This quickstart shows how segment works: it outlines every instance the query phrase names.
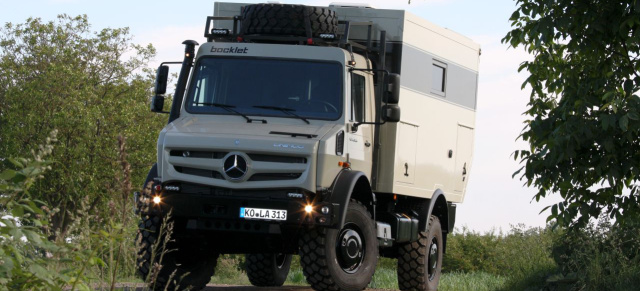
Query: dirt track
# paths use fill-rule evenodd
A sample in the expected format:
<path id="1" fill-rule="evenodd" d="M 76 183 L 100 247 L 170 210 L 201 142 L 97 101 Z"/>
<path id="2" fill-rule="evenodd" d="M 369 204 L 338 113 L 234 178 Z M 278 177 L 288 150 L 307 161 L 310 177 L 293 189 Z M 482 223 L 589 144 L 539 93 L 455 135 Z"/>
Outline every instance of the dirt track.
<path id="1" fill-rule="evenodd" d="M 208 284 L 206 288 L 203 289 L 203 291 L 312 291 L 314 290 L 307 286 L 293 286 L 271 287 L 238 286 Z M 144 291 L 145 289 L 141 283 L 139 284 L 119 284 L 118 288 L 124 288 L 124 290 L 133 291 Z M 385 291 L 385 289 L 367 289 L 364 291 Z"/>

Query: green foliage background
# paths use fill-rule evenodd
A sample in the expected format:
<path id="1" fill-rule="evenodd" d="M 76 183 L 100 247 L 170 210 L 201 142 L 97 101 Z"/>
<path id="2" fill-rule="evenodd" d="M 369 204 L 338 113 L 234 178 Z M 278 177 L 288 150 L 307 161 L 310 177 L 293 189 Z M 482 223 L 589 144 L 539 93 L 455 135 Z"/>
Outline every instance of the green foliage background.
<path id="1" fill-rule="evenodd" d="M 54 163 L 51 170 L 32 187 L 34 197 L 60 209 L 51 219 L 54 237 L 69 237 L 69 226 L 76 217 L 82 201 L 88 202 L 87 213 L 106 212 L 109 201 L 114 200 L 114 195 L 124 195 L 119 189 L 118 177 L 122 177 L 118 164 L 117 135 L 123 135 L 128 141 L 128 160 L 131 165 L 133 184 L 140 185 L 155 157 L 155 139 L 167 118 L 149 112 L 148 103 L 154 76 L 146 66 L 156 51 L 151 45 L 143 46 L 132 44 L 128 28 L 92 30 L 86 16 L 60 15 L 56 21 L 46 22 L 32 17 L 22 24 L 7 23 L 0 31 L 0 133 L 0 157 L 23 156 L 34 148 L 55 128 L 58 132 L 58 142 L 50 157 Z"/>
<path id="2" fill-rule="evenodd" d="M 640 175 L 640 98 L 637 93 L 640 89 L 640 1 L 561 0 L 557 1 L 537 0 L 517 0 L 517 8 L 510 18 L 513 29 L 504 37 L 503 42 L 527 50 L 533 57 L 532 61 L 524 61 L 518 70 L 526 70 L 529 75 L 522 87 L 530 86 L 531 91 L 524 129 L 520 137 L 531 145 L 529 149 L 516 151 L 514 156 L 524 163 L 522 175 L 529 185 L 537 188 L 536 200 L 556 192 L 565 200 L 552 206 L 550 218 L 563 225 L 585 227 L 591 218 L 597 218 L 603 213 L 621 223 L 638 220 L 640 216 L 640 195 L 638 187 Z"/>

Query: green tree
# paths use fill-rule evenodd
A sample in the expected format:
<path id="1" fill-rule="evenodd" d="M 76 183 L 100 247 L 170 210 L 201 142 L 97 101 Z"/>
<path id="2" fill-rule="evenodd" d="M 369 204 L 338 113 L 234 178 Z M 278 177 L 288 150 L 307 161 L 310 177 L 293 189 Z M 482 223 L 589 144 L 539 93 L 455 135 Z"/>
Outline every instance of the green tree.
<path id="1" fill-rule="evenodd" d="M 150 46 L 133 45 L 127 28 L 92 30 L 86 16 L 72 17 L 60 14 L 56 21 L 44 22 L 38 18 L 29 18 L 22 24 L 7 23 L 0 31 L 0 158 L 20 156 L 37 147 L 36 141 L 43 140 L 52 129 L 57 129 L 59 142 L 50 157 L 54 163 L 43 179 L 38 180 L 31 191 L 33 197 L 61 210 L 50 221 L 56 237 L 64 238 L 69 225 L 77 213 L 80 202 L 89 197 L 90 204 L 89 213 L 103 210 L 114 195 L 124 195 L 119 189 L 118 176 L 122 176 L 119 165 L 117 136 L 122 135 L 128 139 L 128 155 L 131 166 L 134 185 L 141 184 L 146 172 L 155 159 L 155 140 L 165 118 L 149 112 L 148 101 L 152 86 L 152 74 L 145 67 L 156 51 Z"/>
<path id="2" fill-rule="evenodd" d="M 510 18 L 513 28 L 503 39 L 504 43 L 523 48 L 533 55 L 533 59 L 522 63 L 519 69 L 528 71 L 529 75 L 522 87 L 531 86 L 531 93 L 527 111 L 523 114 L 528 117 L 520 137 L 529 143 L 530 149 L 517 151 L 513 155 L 525 165 L 514 176 L 521 173 L 527 184 L 540 189 L 535 196 L 536 200 L 558 192 L 564 200 L 552 206 L 549 220 L 554 219 L 560 224 L 576 227 L 585 226 L 590 219 L 606 215 L 623 224 L 636 221 L 640 213 L 640 197 L 638 191 L 638 180 L 640 176 L 640 99 L 637 93 L 640 89 L 640 1 L 577 0 L 517 0 L 517 8 Z"/>

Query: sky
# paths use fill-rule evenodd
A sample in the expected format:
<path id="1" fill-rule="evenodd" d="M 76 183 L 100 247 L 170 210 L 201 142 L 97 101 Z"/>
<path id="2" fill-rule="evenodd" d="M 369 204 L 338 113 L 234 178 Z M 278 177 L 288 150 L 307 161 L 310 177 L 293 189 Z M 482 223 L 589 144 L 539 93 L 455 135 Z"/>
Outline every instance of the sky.
<path id="1" fill-rule="evenodd" d="M 530 58 L 523 50 L 510 48 L 506 45 L 501 44 L 501 40 L 510 29 L 508 19 L 515 9 L 515 0 L 412 0 L 409 5 L 406 0 L 365 0 L 330 1 L 310 0 L 284 1 L 280 3 L 326 6 L 333 2 L 367 3 L 376 8 L 407 10 L 436 24 L 457 32 L 479 43 L 482 48 L 479 77 L 474 158 L 464 203 L 458 205 L 456 223 L 457 230 L 464 227 L 477 232 L 508 231 L 512 225 L 523 224 L 534 227 L 545 226 L 547 213 L 538 214 L 546 206 L 560 201 L 560 197 L 552 197 L 536 202 L 533 197 L 537 190 L 524 187 L 524 182 L 511 176 L 521 166 L 511 157 L 514 150 L 527 148 L 527 144 L 517 139 L 522 129 L 529 91 L 519 89 L 527 75 L 516 72 L 520 63 Z M 0 0 L 0 23 L 21 23 L 30 17 L 38 17 L 44 20 L 54 20 L 56 15 L 65 13 L 74 16 L 86 13 L 93 29 L 129 27 L 135 43 L 146 45 L 150 43 L 157 49 L 157 56 L 151 66 L 156 67 L 161 61 L 181 61 L 184 48 L 181 42 L 189 38 L 202 43 L 206 41 L 203 35 L 206 16 L 212 15 L 214 1 L 194 0 L 185 1 L 147 0 L 114 0 L 106 1 L 84 0 Z M 252 2 L 231 0 L 225 2 Z"/>

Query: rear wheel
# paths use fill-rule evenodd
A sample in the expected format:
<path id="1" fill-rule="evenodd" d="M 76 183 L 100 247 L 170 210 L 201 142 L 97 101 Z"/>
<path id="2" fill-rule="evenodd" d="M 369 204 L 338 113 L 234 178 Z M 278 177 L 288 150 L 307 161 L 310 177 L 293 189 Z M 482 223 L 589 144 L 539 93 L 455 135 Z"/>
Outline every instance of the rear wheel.
<path id="1" fill-rule="evenodd" d="M 280 254 L 246 254 L 246 269 L 247 275 L 252 285 L 263 287 L 273 287 L 282 286 L 286 280 L 291 265 L 292 255 Z"/>
<path id="2" fill-rule="evenodd" d="M 438 218 L 432 215 L 429 220 L 429 225 L 426 232 L 420 232 L 418 241 L 405 244 L 399 247 L 397 272 L 399 286 L 401 290 L 420 290 L 433 291 L 437 290 L 438 285 L 441 273 L 443 253 L 443 245 L 441 225 Z"/>
<path id="3" fill-rule="evenodd" d="M 339 230 L 320 227 L 307 231 L 300 240 L 300 256 L 304 274 L 309 284 L 316 290 L 341 290 L 350 291 L 361 290 L 367 287 L 371 280 L 377 263 L 378 255 L 378 246 L 373 221 L 366 208 L 355 200 L 349 203 L 344 226 Z"/>

